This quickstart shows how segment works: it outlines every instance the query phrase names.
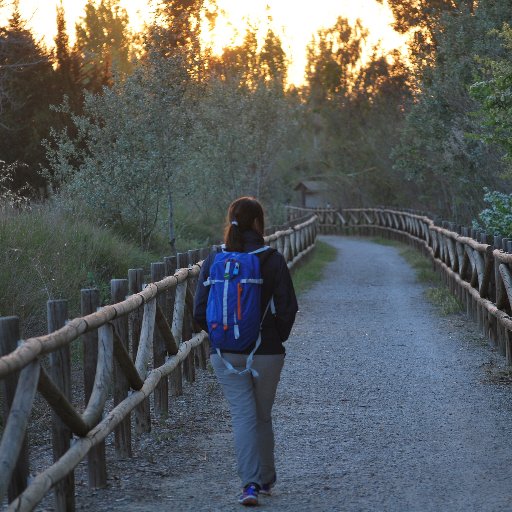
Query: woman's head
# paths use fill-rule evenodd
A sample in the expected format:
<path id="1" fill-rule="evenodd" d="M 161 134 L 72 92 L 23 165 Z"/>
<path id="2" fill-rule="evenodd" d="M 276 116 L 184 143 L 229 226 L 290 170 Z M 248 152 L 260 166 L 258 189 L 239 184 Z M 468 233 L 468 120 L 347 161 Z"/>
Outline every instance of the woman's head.
<path id="1" fill-rule="evenodd" d="M 232 202 L 228 209 L 224 239 L 227 250 L 232 251 L 243 251 L 243 241 L 242 232 L 252 229 L 261 235 L 264 233 L 264 215 L 262 206 L 254 197 L 241 197 Z"/>

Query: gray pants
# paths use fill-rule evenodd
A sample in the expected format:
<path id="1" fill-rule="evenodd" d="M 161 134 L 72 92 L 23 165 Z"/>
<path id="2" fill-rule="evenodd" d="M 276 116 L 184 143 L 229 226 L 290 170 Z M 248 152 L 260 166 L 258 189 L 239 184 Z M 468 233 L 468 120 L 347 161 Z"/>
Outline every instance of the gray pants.
<path id="1" fill-rule="evenodd" d="M 272 481 L 275 475 L 274 446 L 274 438 L 271 414 L 277 387 L 284 362 L 284 354 L 270 355 L 255 355 L 252 367 L 260 374 L 256 379 L 250 372 L 240 375 L 225 372 L 226 367 L 218 355 L 213 353 L 210 359 L 225 396 L 230 406 L 238 467 L 238 473 L 243 486 L 252 483 L 261 485 Z M 238 370 L 244 370 L 246 363 L 247 355 L 226 353 L 222 356 Z"/>

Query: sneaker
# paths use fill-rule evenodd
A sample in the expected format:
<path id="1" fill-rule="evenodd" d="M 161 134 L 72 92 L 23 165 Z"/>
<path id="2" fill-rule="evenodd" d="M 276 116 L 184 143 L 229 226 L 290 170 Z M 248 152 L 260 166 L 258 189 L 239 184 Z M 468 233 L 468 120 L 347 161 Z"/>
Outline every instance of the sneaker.
<path id="1" fill-rule="evenodd" d="M 274 475 L 273 479 L 269 482 L 267 483 L 262 485 L 259 492 L 263 495 L 265 495 L 269 496 L 273 493 L 271 491 L 276 482 L 276 475 Z"/>
<path id="2" fill-rule="evenodd" d="M 254 506 L 258 505 L 258 492 L 259 490 L 257 484 L 250 484 L 244 487 L 243 492 L 239 499 L 239 503 L 245 506 Z"/>

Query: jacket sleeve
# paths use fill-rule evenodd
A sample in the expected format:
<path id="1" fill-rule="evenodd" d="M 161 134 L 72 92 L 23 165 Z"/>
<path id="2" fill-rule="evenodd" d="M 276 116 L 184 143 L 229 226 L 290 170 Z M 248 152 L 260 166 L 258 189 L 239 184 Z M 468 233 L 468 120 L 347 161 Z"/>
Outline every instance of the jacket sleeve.
<path id="1" fill-rule="evenodd" d="M 279 269 L 276 275 L 275 287 L 273 293 L 274 301 L 276 309 L 275 324 L 280 337 L 283 342 L 287 340 L 290 334 L 298 309 L 298 305 L 294 288 L 290 273 L 284 258 L 280 257 Z"/>
<path id="2" fill-rule="evenodd" d="M 198 279 L 194 301 L 193 316 L 195 320 L 203 330 L 208 331 L 206 320 L 206 308 L 209 292 L 209 287 L 205 287 L 203 283 L 208 279 L 211 265 L 211 258 L 209 255 L 204 261 Z"/>

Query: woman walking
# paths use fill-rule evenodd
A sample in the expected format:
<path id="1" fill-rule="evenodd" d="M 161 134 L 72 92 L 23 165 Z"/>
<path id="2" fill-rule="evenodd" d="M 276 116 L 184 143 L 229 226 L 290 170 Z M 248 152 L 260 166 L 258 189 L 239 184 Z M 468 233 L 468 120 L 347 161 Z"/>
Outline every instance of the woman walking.
<path id="1" fill-rule="evenodd" d="M 253 197 L 241 197 L 233 202 L 228 209 L 223 253 L 210 255 L 203 263 L 194 305 L 194 319 L 209 333 L 212 346 L 210 360 L 230 407 L 239 475 L 243 490 L 238 502 L 244 505 L 258 505 L 258 493 L 269 495 L 276 480 L 274 453 L 274 437 L 271 413 L 285 355 L 283 343 L 289 336 L 298 308 L 291 277 L 284 257 L 278 252 L 263 245 L 264 215 L 262 205 Z M 256 312 L 258 317 L 251 324 L 256 324 L 256 329 L 250 326 L 250 316 Z"/>

